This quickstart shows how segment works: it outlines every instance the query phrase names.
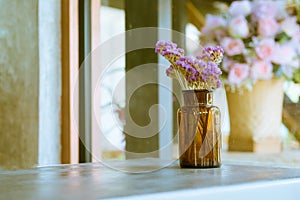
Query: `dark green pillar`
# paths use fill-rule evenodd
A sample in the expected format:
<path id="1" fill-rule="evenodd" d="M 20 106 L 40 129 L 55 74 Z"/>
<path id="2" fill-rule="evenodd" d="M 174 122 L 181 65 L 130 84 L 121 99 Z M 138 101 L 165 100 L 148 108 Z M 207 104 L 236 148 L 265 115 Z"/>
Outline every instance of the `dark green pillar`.
<path id="1" fill-rule="evenodd" d="M 175 31 L 182 33 L 183 34 L 175 34 L 172 36 L 172 40 L 180 46 L 180 47 L 185 49 L 185 37 L 183 37 L 185 33 L 185 29 L 188 22 L 187 15 L 187 11 L 186 2 L 189 0 L 173 0 L 172 3 L 172 29 Z M 174 99 L 173 106 L 173 135 L 174 137 L 177 133 L 178 129 L 177 124 L 177 110 L 179 109 L 180 105 L 180 99 L 176 99 L 176 97 L 174 94 L 181 94 L 181 90 L 182 90 L 178 82 L 179 81 L 173 81 L 173 99 Z"/>
<path id="2" fill-rule="evenodd" d="M 135 123 L 140 126 L 145 126 L 150 123 L 149 110 L 152 105 L 158 104 L 158 86 L 155 84 L 149 84 L 139 87 L 133 94 L 129 94 L 132 88 L 136 83 L 134 78 L 126 76 L 126 96 L 127 100 L 126 111 L 126 118 L 127 120 L 130 116 Z M 144 27 L 157 27 L 158 23 L 158 0 L 125 0 L 126 31 L 127 30 Z M 126 152 L 142 153 L 148 153 L 158 150 L 159 143 L 158 133 L 150 137 L 142 138 L 132 136 L 129 130 L 133 132 L 131 124 L 126 123 L 124 130 L 126 137 Z M 126 72 L 127 72 L 138 66 L 149 63 L 157 63 L 158 59 L 157 55 L 154 53 L 154 49 L 138 49 L 127 53 L 126 54 Z M 147 39 L 146 37 L 141 37 L 137 38 L 133 37 L 128 33 L 126 36 L 126 50 L 129 45 L 133 45 Z M 157 65 L 151 65 L 151 70 L 147 72 L 149 76 L 153 76 L 155 80 L 158 78 Z M 127 153 L 125 158 L 131 158 L 146 157 L 139 153 L 134 155 Z M 157 157 L 159 153 L 155 153 L 150 155 L 153 157 Z M 158 113 L 155 113 L 154 117 L 158 118 Z M 158 123 L 154 125 L 158 128 Z"/>

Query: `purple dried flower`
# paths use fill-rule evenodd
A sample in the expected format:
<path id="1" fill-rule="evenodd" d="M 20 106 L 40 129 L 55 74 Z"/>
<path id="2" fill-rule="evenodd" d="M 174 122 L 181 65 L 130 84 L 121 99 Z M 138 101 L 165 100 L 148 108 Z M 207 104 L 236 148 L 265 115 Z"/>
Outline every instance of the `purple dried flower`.
<path id="1" fill-rule="evenodd" d="M 167 77 L 168 76 L 172 73 L 173 73 L 173 66 L 171 64 L 169 68 L 167 68 L 166 73 Z"/>
<path id="2" fill-rule="evenodd" d="M 216 84 L 216 88 L 218 88 L 222 86 L 222 83 L 220 79 L 218 79 Z"/>
<path id="3" fill-rule="evenodd" d="M 215 80 L 216 83 L 219 79 L 219 75 L 223 74 L 222 73 L 220 69 L 221 68 L 218 68 L 217 64 L 213 62 L 208 62 L 206 68 L 204 68 L 201 74 L 201 78 L 204 82 L 208 80 L 209 79 L 211 80 Z"/>
<path id="4" fill-rule="evenodd" d="M 175 65 L 184 66 L 185 64 L 185 62 L 180 60 L 178 61 L 177 62 L 176 60 Z"/>
<path id="5" fill-rule="evenodd" d="M 194 62 L 195 67 L 200 71 L 201 70 L 206 66 L 206 62 L 205 62 L 202 60 L 198 58 L 198 60 L 197 58 Z"/>
<path id="6" fill-rule="evenodd" d="M 158 41 L 156 44 L 155 52 L 160 54 L 170 61 L 171 63 L 175 63 L 180 57 L 184 55 L 184 50 L 180 48 L 177 48 L 177 44 L 174 43 L 169 41 Z"/>
<path id="7" fill-rule="evenodd" d="M 217 88 L 221 86 L 221 81 L 219 78 L 222 72 L 218 66 L 221 61 L 223 57 L 224 50 L 219 46 L 215 47 L 205 47 L 203 50 L 202 55 L 196 58 L 189 56 L 184 56 L 184 50 L 180 48 L 177 48 L 177 45 L 171 42 L 167 41 L 159 41 L 156 45 L 155 52 L 160 54 L 170 61 L 171 65 L 166 71 L 167 76 L 178 79 L 183 89 L 213 89 Z"/>
<path id="8" fill-rule="evenodd" d="M 169 41 L 158 41 L 156 44 L 155 52 L 158 53 L 160 53 L 165 50 L 176 49 L 177 46 L 178 45 Z"/>
<path id="9" fill-rule="evenodd" d="M 189 79 L 190 82 L 193 82 L 197 80 L 198 79 L 194 76 L 190 76 Z"/>
<path id="10" fill-rule="evenodd" d="M 197 59 L 207 62 L 211 60 L 210 56 L 211 57 L 212 56 L 208 53 L 203 53 L 199 56 L 197 56 Z"/>
<path id="11" fill-rule="evenodd" d="M 195 75 L 199 74 L 197 70 L 191 66 L 190 67 L 188 70 L 189 73 Z"/>
<path id="12" fill-rule="evenodd" d="M 161 52 L 163 53 L 161 53 L 163 56 L 172 54 L 177 56 L 181 56 L 181 54 L 175 50 L 171 49 L 167 49 Z"/>
<path id="13" fill-rule="evenodd" d="M 206 46 L 208 47 L 204 47 L 203 51 L 206 52 L 210 52 L 214 50 L 214 48 L 210 46 Z"/>
<path id="14" fill-rule="evenodd" d="M 182 48 L 178 48 L 177 50 L 182 56 L 184 54 L 184 50 Z"/>
<path id="15" fill-rule="evenodd" d="M 218 51 L 222 53 L 223 55 L 224 53 L 224 49 L 220 46 L 216 46 L 215 49 L 215 51 Z"/>
<path id="16" fill-rule="evenodd" d="M 218 64 L 222 61 L 224 53 L 224 51 L 221 46 L 214 47 L 208 46 L 203 49 L 202 54 L 200 57 L 202 59 L 206 59 L 208 58 L 209 60 L 214 62 Z"/>
<path id="17" fill-rule="evenodd" d="M 172 78 L 176 78 L 176 76 L 174 72 L 174 69 L 172 65 L 170 65 L 169 68 L 166 69 L 166 75 Z"/>

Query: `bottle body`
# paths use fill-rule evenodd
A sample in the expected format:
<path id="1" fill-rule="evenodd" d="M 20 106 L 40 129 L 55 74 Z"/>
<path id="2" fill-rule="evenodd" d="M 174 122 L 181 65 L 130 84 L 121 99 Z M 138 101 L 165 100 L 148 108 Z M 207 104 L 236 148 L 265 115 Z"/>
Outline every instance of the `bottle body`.
<path id="1" fill-rule="evenodd" d="M 220 112 L 219 108 L 212 105 L 212 92 L 207 90 L 191 90 L 183 91 L 184 101 L 184 105 L 177 112 L 179 132 L 179 156 L 180 166 L 183 168 L 201 168 L 220 167 L 221 163 L 221 158 L 220 153 L 222 140 L 221 142 Z"/>

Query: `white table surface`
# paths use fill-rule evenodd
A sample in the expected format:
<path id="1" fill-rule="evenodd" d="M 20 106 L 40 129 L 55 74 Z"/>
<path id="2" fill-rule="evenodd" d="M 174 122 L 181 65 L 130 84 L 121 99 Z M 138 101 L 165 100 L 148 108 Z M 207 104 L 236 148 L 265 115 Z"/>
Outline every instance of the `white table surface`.
<path id="1" fill-rule="evenodd" d="M 105 166 L 99 163 L 70 165 L 62 165 L 47 167 L 43 167 L 25 170 L 7 171 L 0 171 L 0 199 L 92 199 L 182 199 L 186 200 L 195 199 L 203 199 L 207 200 L 212 199 L 273 199 L 300 199 L 300 168 L 287 168 L 254 166 L 223 164 L 221 168 L 207 169 L 183 169 L 179 168 L 177 160 L 171 163 L 163 169 L 158 169 L 162 166 L 165 166 L 165 162 L 152 158 L 147 159 L 108 162 L 109 167 Z M 140 173 L 128 173 L 131 172 L 142 172 Z M 127 172 L 115 170 L 120 169 Z M 157 169 L 155 172 L 151 169 Z"/>

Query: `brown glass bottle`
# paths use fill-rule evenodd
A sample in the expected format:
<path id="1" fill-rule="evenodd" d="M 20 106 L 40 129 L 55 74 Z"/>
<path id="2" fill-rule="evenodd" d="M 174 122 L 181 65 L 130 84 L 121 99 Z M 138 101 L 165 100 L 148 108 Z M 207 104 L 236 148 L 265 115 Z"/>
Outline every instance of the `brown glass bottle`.
<path id="1" fill-rule="evenodd" d="M 220 167 L 221 163 L 220 153 L 221 145 L 220 111 L 218 107 L 212 105 L 213 97 L 212 91 L 206 90 L 183 90 L 184 104 L 178 111 L 177 115 L 178 119 L 179 135 L 179 156 L 180 166 L 183 168 L 201 168 Z"/>

